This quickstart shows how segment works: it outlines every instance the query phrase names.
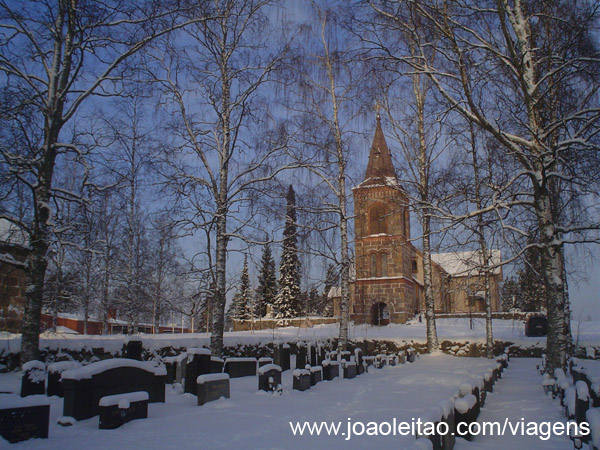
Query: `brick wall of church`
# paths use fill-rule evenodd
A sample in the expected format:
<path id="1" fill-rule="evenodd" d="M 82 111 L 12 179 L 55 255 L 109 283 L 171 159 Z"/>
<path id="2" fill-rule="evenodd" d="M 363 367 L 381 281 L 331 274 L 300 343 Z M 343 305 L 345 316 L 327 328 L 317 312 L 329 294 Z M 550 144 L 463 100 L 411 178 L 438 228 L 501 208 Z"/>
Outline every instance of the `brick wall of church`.
<path id="1" fill-rule="evenodd" d="M 414 249 L 407 240 L 410 233 L 406 195 L 398 189 L 386 186 L 367 186 L 358 187 L 354 189 L 355 207 L 355 255 L 356 275 L 355 290 L 350 309 L 350 319 L 357 323 L 372 323 L 374 314 L 373 305 L 380 302 L 385 303 L 388 309 L 390 323 L 402 323 L 414 315 L 417 306 L 416 301 L 415 283 L 412 278 L 412 260 Z M 379 222 L 374 214 L 382 216 Z"/>

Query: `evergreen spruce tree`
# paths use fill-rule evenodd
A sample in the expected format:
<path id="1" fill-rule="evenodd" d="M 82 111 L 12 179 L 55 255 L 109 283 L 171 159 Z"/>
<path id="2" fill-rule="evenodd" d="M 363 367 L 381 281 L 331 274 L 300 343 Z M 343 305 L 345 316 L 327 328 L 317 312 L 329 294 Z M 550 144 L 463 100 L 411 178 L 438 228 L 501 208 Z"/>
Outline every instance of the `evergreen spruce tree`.
<path id="1" fill-rule="evenodd" d="M 280 319 L 289 319 L 297 316 L 299 312 L 297 306 L 297 304 L 300 299 L 300 265 L 298 255 L 296 233 L 296 208 L 295 193 L 293 188 L 290 184 L 286 198 L 287 202 L 286 213 L 280 269 L 279 290 L 274 302 L 275 318 Z"/>
<path id="2" fill-rule="evenodd" d="M 253 317 L 252 310 L 252 304 L 250 284 L 247 261 L 247 256 L 245 256 L 244 263 L 240 279 L 240 286 L 233 298 L 226 314 L 226 320 L 232 323 L 235 320 L 248 320 Z"/>
<path id="3" fill-rule="evenodd" d="M 239 296 L 240 296 L 238 307 L 238 318 L 241 320 L 249 320 L 253 317 L 252 304 L 251 291 L 248 267 L 247 260 L 247 254 L 244 258 L 244 263 L 241 275 L 240 282 Z"/>
<path id="4" fill-rule="evenodd" d="M 273 307 L 274 301 L 277 294 L 277 284 L 275 263 L 271 251 L 270 245 L 267 243 L 263 248 L 261 260 L 261 264 L 258 279 L 259 285 L 257 291 L 257 303 L 255 313 L 257 317 L 264 317 L 267 313 L 267 306 L 270 305 Z"/>

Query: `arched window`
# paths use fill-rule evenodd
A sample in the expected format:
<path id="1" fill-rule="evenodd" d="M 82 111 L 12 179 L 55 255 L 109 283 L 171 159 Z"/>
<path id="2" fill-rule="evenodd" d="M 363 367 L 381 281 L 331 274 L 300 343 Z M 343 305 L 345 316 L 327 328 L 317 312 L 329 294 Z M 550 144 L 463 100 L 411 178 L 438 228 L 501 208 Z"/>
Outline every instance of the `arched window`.
<path id="1" fill-rule="evenodd" d="M 388 212 L 386 207 L 384 204 L 378 203 L 371 207 L 369 211 L 369 234 L 373 235 L 376 234 L 380 234 L 384 233 L 387 234 L 387 218 Z"/>
<path id="2" fill-rule="evenodd" d="M 377 277 L 377 255 L 374 253 L 373 252 L 370 256 L 370 271 L 371 277 Z"/>

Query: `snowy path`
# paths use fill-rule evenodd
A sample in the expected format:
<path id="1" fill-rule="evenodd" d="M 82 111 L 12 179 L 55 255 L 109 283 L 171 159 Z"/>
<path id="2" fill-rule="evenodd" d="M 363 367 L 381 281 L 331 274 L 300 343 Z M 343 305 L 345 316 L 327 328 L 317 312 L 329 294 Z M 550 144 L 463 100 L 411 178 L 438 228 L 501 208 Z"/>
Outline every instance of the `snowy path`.
<path id="1" fill-rule="evenodd" d="M 369 373 L 350 380 L 340 379 L 321 383 L 305 392 L 291 391 L 291 371 L 284 372 L 284 393 L 280 397 L 257 392 L 257 379 L 253 377 L 231 379 L 231 399 L 212 402 L 200 407 L 196 406 L 196 397 L 190 394 L 178 395 L 168 386 L 166 404 L 150 404 L 148 419 L 133 421 L 116 430 L 98 430 L 98 417 L 81 421 L 70 427 L 64 428 L 56 425 L 56 420 L 62 413 L 62 399 L 51 397 L 50 439 L 25 441 L 10 447 L 16 449 L 30 448 L 87 450 L 115 448 L 163 449 L 167 448 L 188 449 L 326 449 L 335 448 L 354 449 L 375 448 L 388 449 L 409 449 L 415 442 L 414 436 L 354 436 L 348 441 L 345 436 L 293 436 L 288 421 L 332 421 L 341 423 L 340 432 L 346 432 L 349 417 L 353 422 L 410 421 L 427 414 L 427 410 L 457 393 L 460 385 L 473 376 L 481 377 L 495 362 L 482 358 L 459 358 L 441 354 L 423 355 L 416 363 L 378 369 L 371 369 Z M 17 388 L 14 374 L 0 374 L 0 386 Z"/>
<path id="2" fill-rule="evenodd" d="M 541 377 L 536 370 L 536 364 L 539 364 L 539 359 L 521 358 L 512 358 L 501 379 L 495 384 L 493 393 L 489 394 L 477 422 L 491 421 L 503 423 L 507 418 L 514 424 L 522 420 L 529 422 L 559 422 L 566 423 L 565 417 L 561 415 L 560 401 L 544 394 L 541 384 Z M 456 440 L 455 450 L 486 450 L 490 449 L 531 450 L 535 449 L 566 450 L 574 448 L 571 441 L 567 436 L 551 436 L 549 440 L 542 440 L 536 436 L 511 435 L 508 431 L 504 436 L 478 436 L 471 442 L 460 439 Z"/>

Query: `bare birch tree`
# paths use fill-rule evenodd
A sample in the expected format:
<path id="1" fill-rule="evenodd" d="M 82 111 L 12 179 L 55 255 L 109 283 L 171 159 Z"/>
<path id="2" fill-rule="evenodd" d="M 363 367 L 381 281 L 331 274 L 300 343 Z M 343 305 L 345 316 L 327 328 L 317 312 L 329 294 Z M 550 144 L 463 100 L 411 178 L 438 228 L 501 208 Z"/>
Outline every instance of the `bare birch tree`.
<path id="1" fill-rule="evenodd" d="M 507 184 L 495 187 L 495 203 L 482 210 L 470 211 L 464 218 L 492 210 L 501 218 L 505 211 L 521 206 L 534 212 L 540 237 L 535 244 L 540 250 L 547 298 L 549 327 L 547 351 L 549 368 L 565 367 L 570 330 L 568 324 L 568 305 L 563 251 L 565 243 L 597 241 L 598 209 L 594 192 L 597 188 L 600 109 L 598 105 L 598 50 L 590 31 L 598 15 L 598 6 L 585 2 L 539 2 L 516 0 L 492 0 L 482 2 L 414 1 L 372 2 L 378 13 L 394 22 L 398 11 L 410 5 L 423 19 L 424 24 L 435 31 L 438 38 L 434 60 L 425 53 L 412 57 L 386 52 L 391 59 L 400 58 L 410 64 L 413 70 L 426 74 L 448 105 L 497 141 L 505 154 L 518 163 L 519 168 Z M 587 214 L 567 218 L 565 201 L 575 198 L 588 205 Z M 510 189 L 522 180 L 527 189 L 515 192 Z"/>
<path id="2" fill-rule="evenodd" d="M 171 145 L 169 184 L 180 200 L 187 205 L 189 227 L 210 230 L 207 247 L 212 248 L 209 262 L 214 275 L 213 317 L 211 343 L 212 354 L 221 355 L 223 350 L 223 331 L 227 286 L 227 259 L 229 242 L 233 238 L 243 238 L 241 232 L 247 225 L 248 217 L 244 215 L 251 202 L 251 192 L 275 177 L 282 168 L 277 165 L 276 153 L 280 151 L 277 132 L 259 140 L 257 131 L 264 132 L 269 114 L 265 104 L 266 86 L 272 82 L 287 50 L 285 39 L 274 42 L 270 33 L 266 10 L 275 15 L 272 2 L 255 0 L 240 2 L 229 0 L 214 0 L 200 5 L 199 10 L 216 18 L 185 30 L 185 39 L 165 43 L 167 50 L 157 49 L 154 53 L 155 77 L 168 101 L 168 114 L 176 114 L 177 120 L 170 123 L 170 130 L 178 136 Z"/>
<path id="3" fill-rule="evenodd" d="M 2 98 L 8 100 L 2 107 L 2 127 L 8 127 L 19 140 L 20 146 L 15 148 L 2 144 L 2 165 L 9 167 L 13 175 L 12 184 L 23 184 L 30 198 L 26 216 L 19 217 L 12 211 L 1 209 L 2 217 L 19 224 L 28 232 L 30 252 L 25 268 L 28 280 L 22 339 L 21 363 L 38 358 L 40 318 L 48 251 L 50 245 L 52 209 L 51 200 L 55 192 L 53 180 L 57 159 L 64 153 L 79 150 L 65 139 L 65 125 L 74 119 L 88 98 L 94 95 L 109 95 L 119 90 L 114 88 L 123 75 L 124 63 L 152 40 L 173 30 L 204 19 L 197 17 L 180 20 L 181 5 L 176 5 L 177 10 L 169 10 L 152 1 L 127 1 L 112 5 L 90 1 L 58 0 L 50 2 L 0 2 L 0 71 L 2 75 Z"/>

